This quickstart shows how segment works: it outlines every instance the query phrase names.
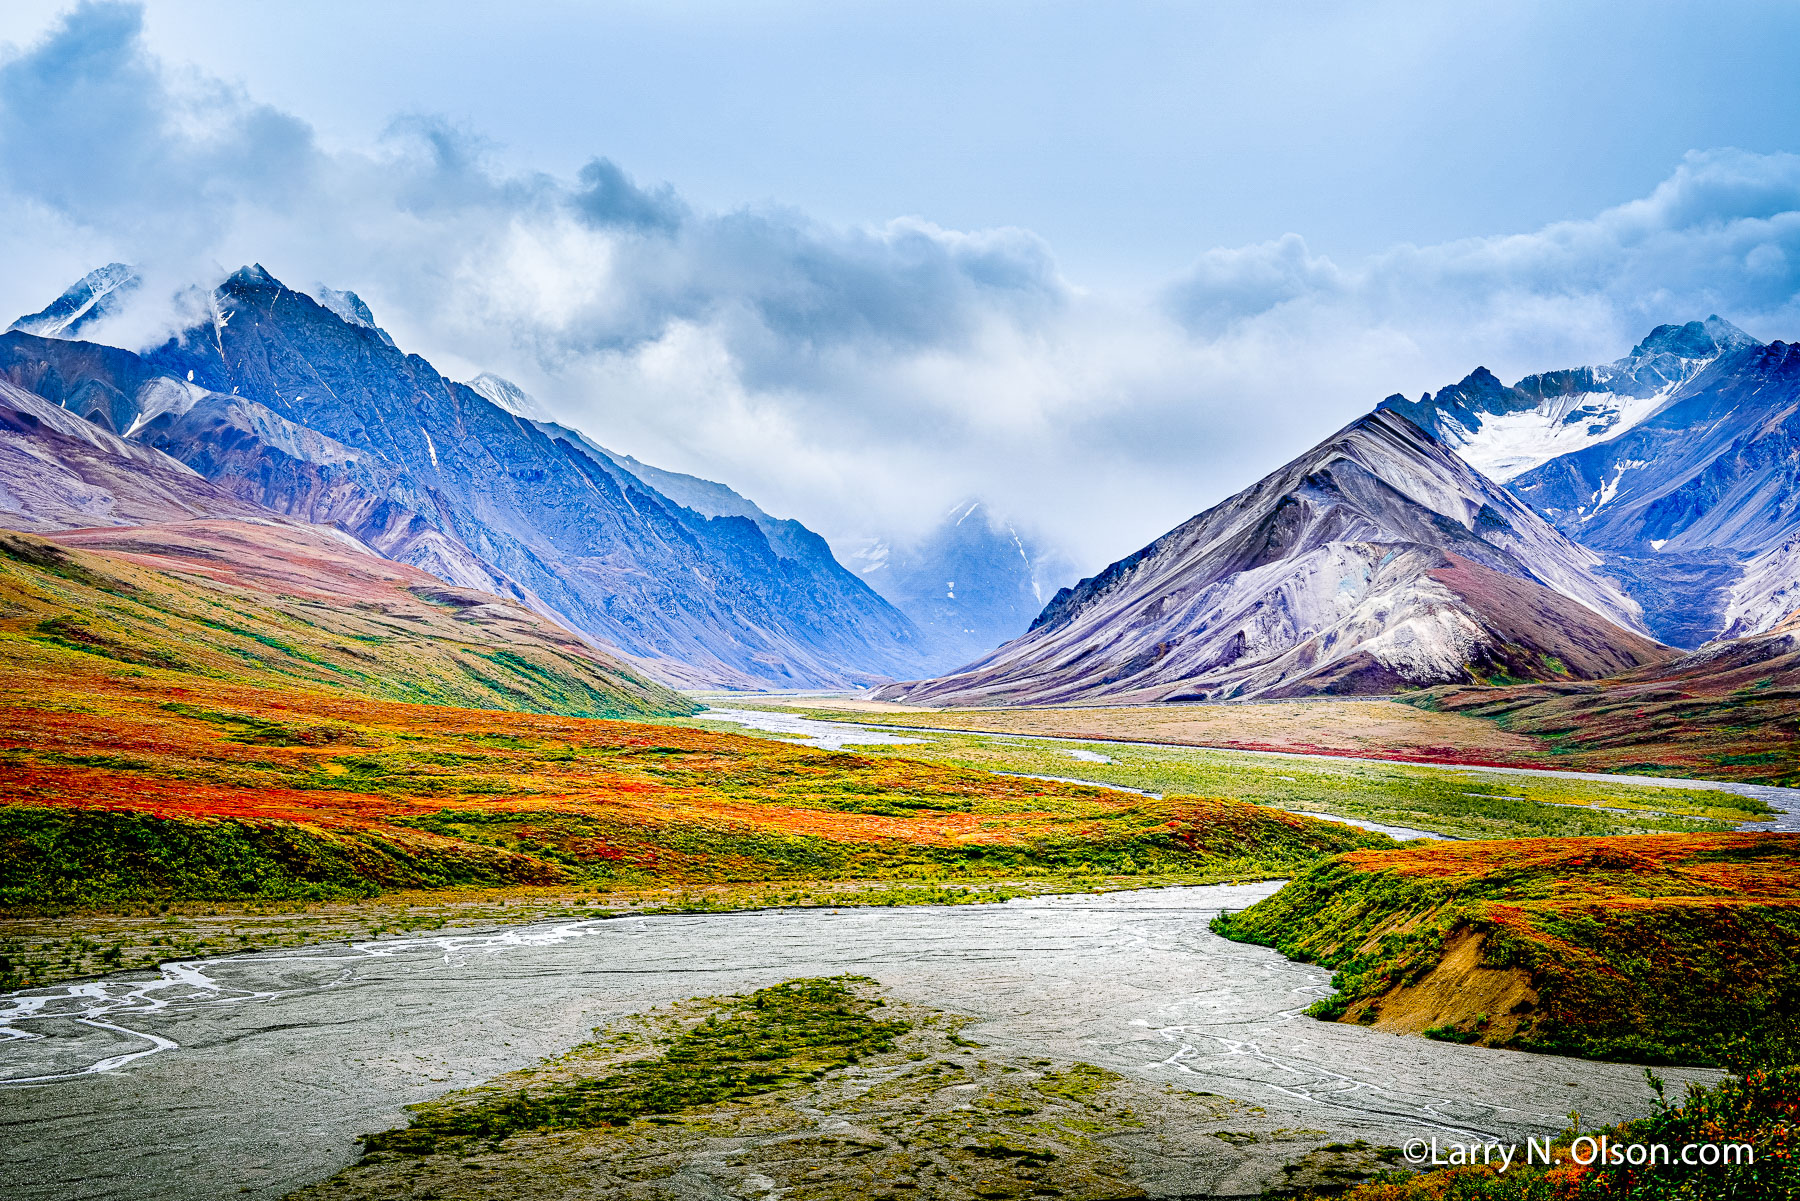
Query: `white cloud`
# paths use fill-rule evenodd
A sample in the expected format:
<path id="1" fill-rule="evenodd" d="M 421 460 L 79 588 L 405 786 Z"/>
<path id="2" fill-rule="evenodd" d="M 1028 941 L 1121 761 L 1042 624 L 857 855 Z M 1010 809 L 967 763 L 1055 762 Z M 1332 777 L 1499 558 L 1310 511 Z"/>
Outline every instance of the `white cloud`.
<path id="1" fill-rule="evenodd" d="M 295 287 L 321 281 L 359 291 L 399 343 L 460 378 L 488 369 L 519 380 L 561 417 L 650 462 L 727 481 L 775 513 L 799 517 L 842 545 L 867 533 L 908 534 L 969 494 L 1067 547 L 1092 571 L 1257 477 L 1394 391 L 1434 390 L 1484 363 L 1502 376 L 1614 358 L 1656 323 L 1721 313 L 1763 337 L 1794 334 L 1800 313 L 1800 157 L 1721 151 L 1690 154 L 1649 197 L 1530 233 L 1397 248 L 1361 261 L 1336 263 L 1293 234 L 1260 245 L 1209 250 L 1154 295 L 1102 295 L 1064 279 L 1047 245 L 1026 230 L 948 231 L 916 217 L 844 229 L 774 206 L 710 213 L 598 156 L 571 179 L 498 170 L 479 136 L 427 116 L 404 116 L 375 147 L 327 151 L 301 120 L 146 55 L 134 7 L 86 4 L 44 41 L 0 64 L 0 247 L 9 257 L 0 302 L 28 312 L 90 266 L 119 258 L 145 267 L 152 298 L 256 260 Z M 175 317 L 139 312 L 114 335 L 148 342 Z"/>

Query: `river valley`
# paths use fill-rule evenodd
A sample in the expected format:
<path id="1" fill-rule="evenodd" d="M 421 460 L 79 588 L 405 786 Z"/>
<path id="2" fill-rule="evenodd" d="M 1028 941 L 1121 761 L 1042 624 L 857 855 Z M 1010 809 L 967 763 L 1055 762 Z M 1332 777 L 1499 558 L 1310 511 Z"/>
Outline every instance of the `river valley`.
<path id="1" fill-rule="evenodd" d="M 1434 1133 L 1515 1139 L 1561 1130 L 1575 1109 L 1589 1127 L 1646 1111 L 1651 1100 L 1640 1069 L 1445 1043 L 1314 1020 L 1300 1011 L 1330 991 L 1325 971 L 1210 934 L 1206 922 L 1222 908 L 1242 909 L 1278 887 L 1267 883 L 1019 899 L 1002 905 L 760 912 L 620 918 L 257 953 L 167 965 L 163 970 L 19 993 L 0 999 L 0 1105 L 7 1134 L 0 1168 L 13 1198 L 276 1198 L 355 1159 L 358 1134 L 400 1124 L 402 1108 L 565 1050 L 611 1019 L 691 996 L 741 991 L 797 976 L 853 972 L 876 978 L 891 996 L 973 1016 L 968 1038 L 999 1050 L 1087 1061 L 1146 1081 L 1237 1098 L 1258 1109 L 1248 1130 L 1279 1134 L 1288 1155 L 1340 1139 L 1391 1145 Z M 1247 1145 L 1229 1193 L 1254 1193 L 1280 1169 L 1268 1146 Z M 1715 1073 L 1668 1070 L 1671 1087 Z"/>

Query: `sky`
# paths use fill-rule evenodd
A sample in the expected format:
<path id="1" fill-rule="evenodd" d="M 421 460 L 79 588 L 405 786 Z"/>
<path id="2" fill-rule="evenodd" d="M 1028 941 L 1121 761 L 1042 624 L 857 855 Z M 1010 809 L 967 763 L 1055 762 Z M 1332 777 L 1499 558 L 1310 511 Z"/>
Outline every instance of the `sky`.
<path id="1" fill-rule="evenodd" d="M 1722 314 L 1763 339 L 1800 336 L 1800 4 L 1326 3 L 799 2 L 431 3 L 257 5 L 151 0 L 144 4 L 9 4 L 0 15 L 0 313 L 34 311 L 93 265 L 122 259 L 146 274 L 145 305 L 102 332 L 121 344 L 154 342 L 175 318 L 154 299 L 256 260 L 292 286 L 354 288 L 400 344 L 460 379 L 491 369 L 615 450 L 728 483 L 776 514 L 801 518 L 845 553 L 865 539 L 911 537 L 966 496 L 980 496 L 1089 573 L 1249 483 L 1392 393 L 1434 390 L 1485 364 L 1502 377 L 1617 358 L 1656 324 Z"/>

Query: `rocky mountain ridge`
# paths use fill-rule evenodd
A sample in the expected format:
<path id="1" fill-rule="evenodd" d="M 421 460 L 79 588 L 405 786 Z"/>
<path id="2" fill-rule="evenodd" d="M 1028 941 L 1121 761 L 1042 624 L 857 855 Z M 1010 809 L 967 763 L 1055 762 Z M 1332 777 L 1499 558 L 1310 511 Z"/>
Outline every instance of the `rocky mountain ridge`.
<path id="1" fill-rule="evenodd" d="M 824 542 L 796 523 L 781 524 L 774 542 L 754 518 L 700 513 L 656 490 L 579 434 L 525 419 L 397 349 L 353 293 L 332 294 L 333 306 L 286 287 L 258 266 L 236 271 L 213 293 L 209 319 L 143 355 L 88 343 L 13 332 L 0 336 L 0 376 L 60 407 L 189 465 L 222 491 L 266 508 L 336 525 L 385 554 L 456 582 L 516 598 L 684 683 L 749 687 L 844 687 L 919 670 L 918 634 L 907 619 L 835 562 Z"/>
<path id="2" fill-rule="evenodd" d="M 1482 366 L 1458 383 L 1412 402 L 1397 394 L 1382 401 L 1379 407 L 1396 411 L 1430 432 L 1493 481 L 1504 483 L 1553 459 L 1620 436 L 1655 413 L 1675 391 L 1724 355 L 1762 344 L 1715 314 L 1702 322 L 1658 326 L 1626 356 L 1610 364 L 1530 375 L 1509 388 Z"/>

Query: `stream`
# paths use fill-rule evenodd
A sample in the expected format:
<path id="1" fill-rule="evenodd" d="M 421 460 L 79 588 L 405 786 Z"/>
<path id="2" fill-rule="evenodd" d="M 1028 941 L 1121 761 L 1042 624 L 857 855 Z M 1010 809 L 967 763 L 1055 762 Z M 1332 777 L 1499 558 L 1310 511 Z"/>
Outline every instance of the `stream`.
<path id="1" fill-rule="evenodd" d="M 1432 1133 L 1517 1139 L 1561 1130 L 1571 1109 L 1590 1127 L 1647 1111 L 1650 1098 L 1639 1068 L 1464 1046 L 1309 1019 L 1300 1011 L 1330 991 L 1326 971 L 1212 935 L 1206 922 L 1222 908 L 1240 909 L 1273 892 L 1279 882 L 1023 899 L 985 906 L 768 911 L 592 920 L 235 955 L 0 997 L 0 1175 L 10 1199 L 275 1197 L 352 1162 L 358 1134 L 402 1123 L 402 1108 L 566 1050 L 608 1020 L 685 997 L 742 991 L 798 976 L 851 972 L 876 977 L 894 996 L 976 1016 L 967 1038 L 1036 1055 L 1082 1060 L 1155 1081 L 1244 1099 L 1287 1125 L 1385 1145 Z M 1667 1070 L 1672 1089 L 1716 1073 Z"/>

